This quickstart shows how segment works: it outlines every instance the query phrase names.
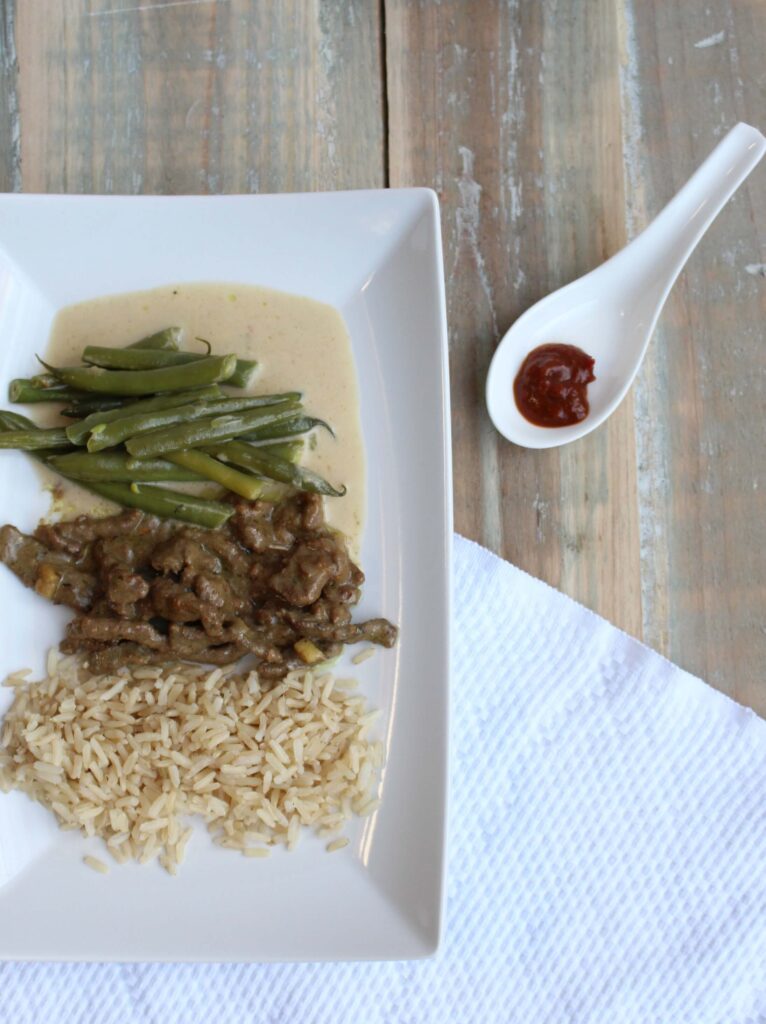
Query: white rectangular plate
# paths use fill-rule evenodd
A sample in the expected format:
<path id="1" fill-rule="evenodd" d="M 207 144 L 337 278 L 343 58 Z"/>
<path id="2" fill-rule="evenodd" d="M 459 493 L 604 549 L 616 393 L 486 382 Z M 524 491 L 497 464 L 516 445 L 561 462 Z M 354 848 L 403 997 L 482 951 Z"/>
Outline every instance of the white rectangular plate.
<path id="1" fill-rule="evenodd" d="M 432 954 L 438 946 L 442 913 L 447 774 L 451 501 L 447 343 L 438 206 L 432 191 L 415 189 L 299 195 L 216 197 L 110 197 L 0 196 L 0 389 L 13 377 L 30 375 L 57 309 L 76 301 L 176 282 L 211 281 L 251 283 L 312 297 L 340 308 L 351 335 L 359 379 L 368 470 L 368 515 L 361 559 L 367 578 L 361 614 L 384 615 L 401 626 L 399 646 L 353 668 L 372 704 L 381 708 L 386 755 L 380 811 L 350 829 L 351 846 L 328 855 L 320 841 L 308 836 L 292 854 L 278 850 L 267 860 L 252 860 L 218 848 L 198 829 L 178 877 L 170 878 L 157 865 L 116 867 L 105 878 L 82 866 L 83 853 L 100 854 L 99 842 L 57 830 L 49 814 L 19 794 L 0 795 L 0 957 L 24 959 L 243 961 L 415 958 Z M 46 649 L 58 642 L 66 615 L 23 587 L 0 566 L 0 674 L 27 666 L 41 672 Z M 31 530 L 48 506 L 31 461 L 17 452 L 0 452 L 0 520 Z M 0 715 L 10 703 L 10 692 L 1 691 Z"/>

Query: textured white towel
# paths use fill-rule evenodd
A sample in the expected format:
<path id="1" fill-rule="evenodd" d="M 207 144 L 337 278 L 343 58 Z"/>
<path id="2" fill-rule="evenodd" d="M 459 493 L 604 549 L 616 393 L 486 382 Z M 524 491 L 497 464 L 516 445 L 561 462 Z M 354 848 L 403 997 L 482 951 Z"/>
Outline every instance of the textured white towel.
<path id="1" fill-rule="evenodd" d="M 467 541 L 456 539 L 452 793 L 448 920 L 444 948 L 434 960 L 414 963 L 244 966 L 100 965 L 0 965 L 0 1022 L 6 1024 L 192 1024 L 222 1021 L 233 1024 L 516 1024 L 737 1024 L 766 1021 L 766 723 L 557 593 Z"/>

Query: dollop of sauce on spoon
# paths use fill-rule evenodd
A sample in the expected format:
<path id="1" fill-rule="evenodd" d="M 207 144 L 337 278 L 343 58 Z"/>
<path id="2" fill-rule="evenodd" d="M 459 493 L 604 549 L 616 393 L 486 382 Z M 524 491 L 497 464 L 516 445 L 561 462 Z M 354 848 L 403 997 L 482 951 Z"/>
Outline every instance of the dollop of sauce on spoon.
<path id="1" fill-rule="evenodd" d="M 561 343 L 551 343 L 537 347 L 527 355 L 515 379 L 513 387 L 516 404 L 523 416 L 533 424 L 543 427 L 562 427 L 572 425 L 585 419 L 589 412 L 587 385 L 596 379 L 593 371 L 595 360 L 585 352 L 576 346 Z"/>

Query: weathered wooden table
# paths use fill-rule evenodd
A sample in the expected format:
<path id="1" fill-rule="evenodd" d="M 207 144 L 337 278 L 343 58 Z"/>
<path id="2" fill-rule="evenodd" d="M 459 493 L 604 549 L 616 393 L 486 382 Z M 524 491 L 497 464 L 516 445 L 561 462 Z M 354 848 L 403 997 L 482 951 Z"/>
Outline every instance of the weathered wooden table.
<path id="1" fill-rule="evenodd" d="M 763 438 L 766 389 L 766 167 L 755 172 L 711 229 L 672 292 L 638 384 L 608 425 L 577 444 L 548 452 L 525 452 L 504 442 L 492 429 L 483 406 L 484 375 L 498 338 L 529 304 L 613 254 L 662 206 L 730 126 L 740 119 L 763 126 L 766 92 L 766 4 L 759 0 L 345 0 L 3 0 L 0 112 L 0 189 L 37 192 L 156 193 L 258 192 L 419 185 L 435 187 L 442 202 L 451 339 L 456 528 L 583 602 L 740 700 L 766 713 L 766 445 Z"/>

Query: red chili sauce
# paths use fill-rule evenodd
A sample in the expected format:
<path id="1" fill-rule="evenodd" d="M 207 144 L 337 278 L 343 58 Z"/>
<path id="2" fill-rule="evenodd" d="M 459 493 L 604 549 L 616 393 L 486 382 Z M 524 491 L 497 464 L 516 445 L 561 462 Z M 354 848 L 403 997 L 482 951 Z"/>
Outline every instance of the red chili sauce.
<path id="1" fill-rule="evenodd" d="M 595 360 L 579 348 L 568 344 L 552 343 L 537 347 L 527 355 L 514 382 L 514 395 L 517 406 L 524 417 L 533 424 L 543 427 L 560 427 L 572 425 L 585 419 L 589 412 L 587 385 L 596 379 L 593 371 Z"/>

